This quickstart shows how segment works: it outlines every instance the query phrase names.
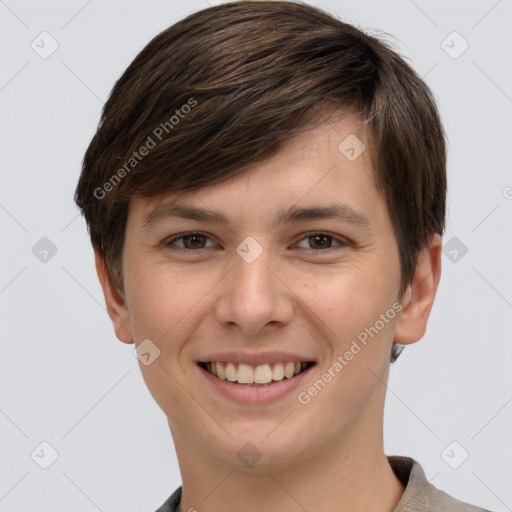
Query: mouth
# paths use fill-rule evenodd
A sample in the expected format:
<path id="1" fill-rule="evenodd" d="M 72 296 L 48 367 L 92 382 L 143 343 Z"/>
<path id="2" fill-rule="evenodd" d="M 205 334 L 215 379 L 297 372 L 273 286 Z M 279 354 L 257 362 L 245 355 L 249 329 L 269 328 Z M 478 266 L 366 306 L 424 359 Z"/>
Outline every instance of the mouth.
<path id="1" fill-rule="evenodd" d="M 263 387 L 275 385 L 281 381 L 293 379 L 315 365 L 316 363 L 312 361 L 296 362 L 282 362 L 262 364 L 255 366 L 243 363 L 239 363 L 227 361 L 209 361 L 197 363 L 203 370 L 220 380 L 248 387 Z"/>

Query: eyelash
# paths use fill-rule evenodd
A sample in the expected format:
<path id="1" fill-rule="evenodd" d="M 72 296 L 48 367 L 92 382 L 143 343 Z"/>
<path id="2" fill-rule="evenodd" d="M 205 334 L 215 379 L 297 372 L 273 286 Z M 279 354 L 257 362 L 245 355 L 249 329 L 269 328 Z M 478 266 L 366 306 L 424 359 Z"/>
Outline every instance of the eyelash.
<path id="1" fill-rule="evenodd" d="M 324 252 L 335 249 L 350 246 L 349 242 L 343 238 L 324 232 L 310 232 L 312 233 L 307 233 L 299 240 L 299 244 L 302 240 L 318 236 L 322 236 L 330 238 L 334 241 L 338 241 L 338 245 L 333 247 L 329 247 L 326 249 L 305 249 L 306 251 L 319 252 Z M 165 246 L 175 251 L 196 252 L 200 250 L 211 248 L 209 247 L 203 247 L 195 249 L 190 249 L 182 247 L 171 247 L 178 240 L 197 235 L 205 237 L 209 239 L 208 235 L 202 232 L 188 232 L 177 236 L 165 242 Z"/>

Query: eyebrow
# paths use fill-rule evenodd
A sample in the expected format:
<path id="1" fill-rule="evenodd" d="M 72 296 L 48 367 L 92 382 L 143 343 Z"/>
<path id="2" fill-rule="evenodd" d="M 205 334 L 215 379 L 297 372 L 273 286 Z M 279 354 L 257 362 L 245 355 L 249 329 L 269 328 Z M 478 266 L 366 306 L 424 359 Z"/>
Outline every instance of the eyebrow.
<path id="1" fill-rule="evenodd" d="M 314 205 L 307 207 L 300 208 L 296 206 L 278 210 L 274 223 L 278 225 L 303 222 L 307 221 L 323 219 L 335 219 L 362 227 L 370 227 L 370 221 L 368 217 L 361 212 L 347 205 L 335 203 L 327 205 Z M 176 218 L 206 222 L 218 224 L 230 225 L 229 219 L 221 213 L 207 209 L 185 205 L 174 202 L 156 207 L 145 216 L 143 224 L 143 230 L 149 230 L 156 224 L 164 220 Z"/>

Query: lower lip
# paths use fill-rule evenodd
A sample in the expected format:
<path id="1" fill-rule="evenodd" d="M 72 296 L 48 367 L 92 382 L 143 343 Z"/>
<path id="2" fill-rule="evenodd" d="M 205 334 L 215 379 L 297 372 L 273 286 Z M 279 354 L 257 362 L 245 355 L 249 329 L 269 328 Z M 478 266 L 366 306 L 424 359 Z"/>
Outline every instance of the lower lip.
<path id="1" fill-rule="evenodd" d="M 253 386 L 235 383 L 225 380 L 220 379 L 198 365 L 198 367 L 201 373 L 206 379 L 216 389 L 225 396 L 239 403 L 252 404 L 261 404 L 273 402 L 283 397 L 298 388 L 301 383 L 309 372 L 315 365 L 314 365 L 289 379 L 285 378 L 280 381 L 276 381 L 266 386 Z"/>

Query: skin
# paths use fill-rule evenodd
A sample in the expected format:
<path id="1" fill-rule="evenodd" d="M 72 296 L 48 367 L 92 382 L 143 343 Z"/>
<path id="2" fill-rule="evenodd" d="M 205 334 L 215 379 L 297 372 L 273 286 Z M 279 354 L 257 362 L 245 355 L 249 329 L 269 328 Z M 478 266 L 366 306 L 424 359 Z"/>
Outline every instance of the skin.
<path id="1" fill-rule="evenodd" d="M 404 295 L 399 298 L 400 266 L 398 249 L 385 199 L 373 183 L 369 148 L 351 162 L 337 149 L 340 142 L 353 133 L 370 147 L 365 132 L 352 116 L 302 133 L 289 141 L 271 158 L 223 182 L 203 189 L 132 200 L 130 204 L 123 256 L 124 294 L 112 288 L 102 257 L 96 253 L 96 267 L 117 338 L 126 344 L 151 339 L 161 353 L 149 366 L 139 365 L 151 394 L 167 416 L 177 453 L 183 482 L 181 512 L 194 508 L 200 511 L 316 511 L 393 510 L 404 490 L 388 463 L 383 448 L 383 410 L 392 341 L 408 345 L 423 337 L 440 278 L 441 239 L 437 234 L 419 256 L 416 272 Z M 281 350 L 304 356 L 317 362 L 299 389 L 269 404 L 238 404 L 225 397 L 206 382 L 195 361 L 215 349 L 254 353 Z M 397 300 L 402 308 L 306 406 L 297 401 L 297 391 L 307 391 L 366 328 L 373 325 Z M 294 206 L 326 205 L 335 201 L 362 212 L 370 222 L 365 227 L 337 219 L 319 219 L 279 226 L 273 222 L 278 209 Z M 231 221 L 229 226 L 193 220 L 162 219 L 149 230 L 142 229 L 144 218 L 153 208 L 178 197 L 186 204 L 222 212 Z M 248 264 L 235 250 L 247 236 L 252 236 L 264 250 L 256 260 Z M 263 454 L 256 466 L 244 467 L 236 454 L 249 441 Z M 206 235 L 191 243 L 181 239 L 166 247 L 176 235 L 198 230 Z M 310 232 L 324 232 L 328 238 L 315 241 Z"/>

